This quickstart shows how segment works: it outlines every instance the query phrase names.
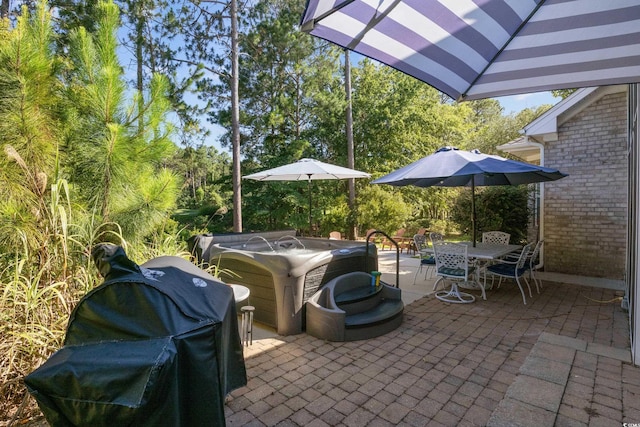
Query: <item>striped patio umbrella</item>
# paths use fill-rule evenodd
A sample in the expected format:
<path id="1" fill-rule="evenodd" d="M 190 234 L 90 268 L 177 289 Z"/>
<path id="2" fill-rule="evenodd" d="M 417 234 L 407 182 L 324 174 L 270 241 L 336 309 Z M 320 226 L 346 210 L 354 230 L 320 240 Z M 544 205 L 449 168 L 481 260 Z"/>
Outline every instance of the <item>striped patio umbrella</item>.
<path id="1" fill-rule="evenodd" d="M 635 0 L 309 0 L 301 24 L 302 30 L 379 61 L 424 81 L 454 99 L 477 99 L 557 89 L 640 82 L 640 2 Z"/>

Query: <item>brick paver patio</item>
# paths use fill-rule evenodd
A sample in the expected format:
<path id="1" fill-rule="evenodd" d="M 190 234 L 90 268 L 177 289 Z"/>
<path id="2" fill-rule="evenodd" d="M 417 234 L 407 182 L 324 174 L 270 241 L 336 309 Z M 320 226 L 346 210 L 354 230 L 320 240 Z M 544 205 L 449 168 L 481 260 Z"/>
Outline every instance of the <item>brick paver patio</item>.
<path id="1" fill-rule="evenodd" d="M 620 307 L 621 291 L 566 284 L 545 282 L 543 289 L 524 305 L 518 288 L 509 283 L 489 292 L 487 300 L 465 305 L 448 305 L 428 295 L 406 306 L 403 325 L 394 331 L 375 339 L 342 343 L 325 342 L 305 334 L 260 339 L 245 349 L 248 385 L 231 393 L 226 402 L 226 425 L 262 426 L 600 426 L 620 425 L 624 422 L 640 423 L 640 369 L 630 364 L 628 315 Z"/>

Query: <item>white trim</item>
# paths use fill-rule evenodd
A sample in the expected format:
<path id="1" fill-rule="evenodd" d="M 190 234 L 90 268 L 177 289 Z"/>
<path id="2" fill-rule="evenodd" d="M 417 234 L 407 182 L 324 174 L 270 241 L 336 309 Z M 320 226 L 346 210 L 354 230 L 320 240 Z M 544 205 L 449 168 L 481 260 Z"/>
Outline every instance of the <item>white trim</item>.
<path id="1" fill-rule="evenodd" d="M 517 139 L 502 145 L 495 147 L 499 150 L 512 154 L 525 161 L 532 163 L 538 163 L 540 160 L 540 154 L 538 144 L 531 142 L 532 138 L 526 137 L 519 137 Z"/>
<path id="2" fill-rule="evenodd" d="M 546 141 L 552 141 L 557 140 L 558 127 L 565 123 L 597 100 L 606 95 L 614 93 L 623 92 L 627 90 L 627 85 L 614 85 L 607 86 L 584 88 L 579 89 L 566 98 L 562 100 L 523 128 L 521 132 L 524 136 L 534 137 L 539 140 Z"/>
<path id="3" fill-rule="evenodd" d="M 557 134 L 558 126 L 558 116 L 570 109 L 580 102 L 589 95 L 597 90 L 597 86 L 590 88 L 581 88 L 566 98 L 559 102 L 536 119 L 527 125 L 522 129 L 522 133 L 528 136 L 537 136 L 545 134 Z"/>

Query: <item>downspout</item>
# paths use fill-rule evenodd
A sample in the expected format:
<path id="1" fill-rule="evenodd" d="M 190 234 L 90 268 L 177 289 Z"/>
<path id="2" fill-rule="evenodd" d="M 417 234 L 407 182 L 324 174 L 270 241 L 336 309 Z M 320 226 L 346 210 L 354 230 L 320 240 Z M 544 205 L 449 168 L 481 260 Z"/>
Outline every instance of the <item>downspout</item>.
<path id="1" fill-rule="evenodd" d="M 540 182 L 540 202 L 539 229 L 539 233 L 538 240 L 544 240 L 544 217 L 545 219 L 544 210 L 545 201 L 544 194 L 544 182 Z M 528 135 L 525 135 L 526 142 L 534 146 L 538 147 L 540 160 L 539 165 L 544 167 L 544 144 L 530 140 Z M 537 270 L 541 269 L 544 265 L 544 245 L 540 248 L 539 257 L 539 264 L 534 268 Z"/>

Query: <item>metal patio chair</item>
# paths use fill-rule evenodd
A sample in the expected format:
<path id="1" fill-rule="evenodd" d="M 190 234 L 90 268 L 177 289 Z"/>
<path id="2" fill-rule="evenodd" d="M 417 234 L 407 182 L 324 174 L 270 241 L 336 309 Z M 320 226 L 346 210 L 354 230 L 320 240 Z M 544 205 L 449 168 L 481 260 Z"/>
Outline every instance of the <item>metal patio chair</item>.
<path id="1" fill-rule="evenodd" d="M 533 297 L 529 283 L 524 275 L 529 270 L 528 257 L 533 245 L 534 244 L 530 243 L 523 247 L 517 261 L 500 260 L 493 264 L 489 265 L 484 268 L 484 280 L 486 285 L 486 276 L 489 274 L 495 277 L 513 279 L 517 284 L 521 292 L 523 298 L 523 302 L 526 306 L 526 297 L 520 281 L 521 277 L 525 282 L 529 291 L 530 297 Z M 499 282 L 497 287 L 500 287 L 501 282 Z"/>
<path id="2" fill-rule="evenodd" d="M 509 244 L 510 234 L 505 232 L 497 231 L 482 232 L 482 243 L 498 244 L 502 244 L 506 245 Z"/>
<path id="3" fill-rule="evenodd" d="M 438 283 L 442 281 L 450 282 L 452 287 L 448 290 L 443 290 L 435 292 L 435 296 L 442 301 L 452 303 L 470 303 L 475 301 L 475 296 L 459 290 L 458 284 L 463 283 L 469 287 L 472 281 L 469 277 L 475 272 L 475 266 L 470 265 L 467 253 L 468 248 L 466 245 L 447 242 L 434 241 L 433 244 L 436 262 L 436 271 L 439 278 L 434 286 L 434 290 Z M 483 299 L 487 299 L 483 285 L 476 281 L 476 283 L 481 290 Z"/>
<path id="4" fill-rule="evenodd" d="M 425 280 L 427 279 L 427 275 L 431 272 L 435 272 L 435 268 L 436 264 L 434 254 L 427 250 L 427 237 L 424 235 L 416 234 L 413 238 L 414 245 L 417 252 L 419 254 L 420 260 L 419 266 L 414 277 L 413 283 L 415 284 L 418 274 L 422 273 L 423 267 L 425 270 Z"/>

